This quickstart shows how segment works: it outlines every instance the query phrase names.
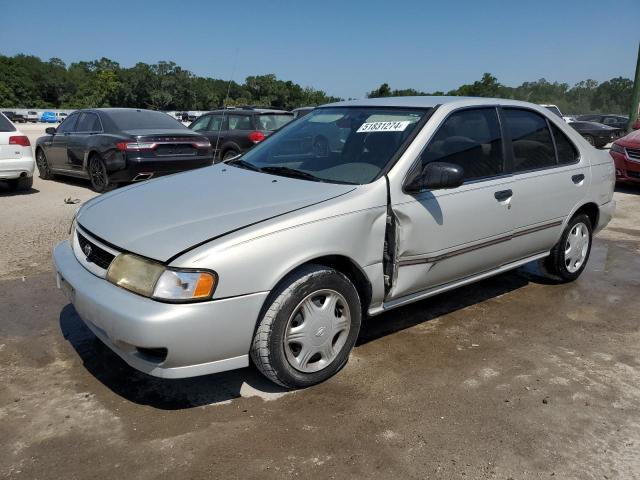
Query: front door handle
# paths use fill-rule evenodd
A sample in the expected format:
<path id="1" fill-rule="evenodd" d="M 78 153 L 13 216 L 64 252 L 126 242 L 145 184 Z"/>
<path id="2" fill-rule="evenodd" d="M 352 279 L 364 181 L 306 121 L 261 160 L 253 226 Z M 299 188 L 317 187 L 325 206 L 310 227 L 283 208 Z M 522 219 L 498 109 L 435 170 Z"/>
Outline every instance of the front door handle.
<path id="1" fill-rule="evenodd" d="M 513 193 L 511 189 L 507 189 L 509 190 L 504 190 L 495 192 L 494 195 L 497 201 L 504 201 L 512 197 Z"/>
<path id="2" fill-rule="evenodd" d="M 585 175 L 583 174 L 572 175 L 572 180 L 574 184 L 578 184 L 581 182 L 585 179 Z"/>

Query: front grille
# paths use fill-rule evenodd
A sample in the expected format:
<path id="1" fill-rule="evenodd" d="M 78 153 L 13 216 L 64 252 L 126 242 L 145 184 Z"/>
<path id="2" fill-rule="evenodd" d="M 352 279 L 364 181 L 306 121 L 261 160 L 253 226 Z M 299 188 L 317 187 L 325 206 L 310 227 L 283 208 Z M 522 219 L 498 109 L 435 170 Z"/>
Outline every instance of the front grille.
<path id="1" fill-rule="evenodd" d="M 77 236 L 80 248 L 85 255 L 87 261 L 95 264 L 103 269 L 107 270 L 114 258 L 114 255 L 103 249 L 83 236 L 78 230 L 77 232 Z"/>
<path id="2" fill-rule="evenodd" d="M 630 177 L 636 178 L 640 178 L 640 172 L 632 171 L 627 171 L 627 176 Z"/>
<path id="3" fill-rule="evenodd" d="M 640 149 L 638 149 L 626 148 L 626 151 L 629 158 L 635 160 L 639 160 L 640 162 Z"/>

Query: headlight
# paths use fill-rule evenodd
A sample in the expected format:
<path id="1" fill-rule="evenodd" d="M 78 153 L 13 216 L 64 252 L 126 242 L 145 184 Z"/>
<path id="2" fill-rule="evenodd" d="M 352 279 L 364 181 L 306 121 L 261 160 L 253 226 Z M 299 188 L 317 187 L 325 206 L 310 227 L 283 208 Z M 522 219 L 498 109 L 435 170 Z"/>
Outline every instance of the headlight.
<path id="1" fill-rule="evenodd" d="M 616 152 L 621 154 L 626 155 L 626 153 L 625 148 L 621 146 L 616 143 L 613 143 L 610 150 L 613 152 Z"/>
<path id="2" fill-rule="evenodd" d="M 213 272 L 192 270 L 169 269 L 159 263 L 131 254 L 120 254 L 113 260 L 107 272 L 107 280 L 121 287 L 147 297 L 165 301 L 180 302 L 188 302 L 205 300 L 211 298 L 216 285 L 217 278 Z"/>

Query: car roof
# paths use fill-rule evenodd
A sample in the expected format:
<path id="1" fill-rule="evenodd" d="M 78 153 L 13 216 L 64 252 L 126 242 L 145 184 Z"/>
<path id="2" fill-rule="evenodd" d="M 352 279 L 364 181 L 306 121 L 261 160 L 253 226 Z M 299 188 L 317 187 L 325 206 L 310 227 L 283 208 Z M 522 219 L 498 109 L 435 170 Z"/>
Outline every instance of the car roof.
<path id="1" fill-rule="evenodd" d="M 507 99 L 480 97 L 446 96 L 405 96 L 401 97 L 366 98 L 366 99 L 342 101 L 334 103 L 326 104 L 318 108 L 337 107 L 393 107 L 416 108 L 432 108 L 438 106 L 447 104 L 476 106 L 489 105 L 506 105 L 526 107 L 530 108 L 535 107 L 536 110 L 540 110 L 540 106 L 532 103 Z"/>
<path id="2" fill-rule="evenodd" d="M 206 112 L 207 114 L 216 113 L 231 113 L 250 114 L 254 113 L 261 114 L 267 113 L 280 114 L 290 114 L 292 113 L 285 110 L 276 109 L 260 108 L 220 108 Z"/>

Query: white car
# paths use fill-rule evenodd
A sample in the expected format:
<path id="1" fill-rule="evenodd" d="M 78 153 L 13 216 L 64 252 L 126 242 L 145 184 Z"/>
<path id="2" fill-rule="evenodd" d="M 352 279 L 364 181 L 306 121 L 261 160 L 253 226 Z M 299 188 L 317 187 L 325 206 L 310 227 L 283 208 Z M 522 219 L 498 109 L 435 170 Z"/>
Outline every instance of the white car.
<path id="1" fill-rule="evenodd" d="M 0 181 L 8 181 L 9 185 L 11 189 L 29 190 L 32 186 L 35 163 L 29 139 L 17 129 L 4 115 L 0 113 Z"/>

